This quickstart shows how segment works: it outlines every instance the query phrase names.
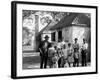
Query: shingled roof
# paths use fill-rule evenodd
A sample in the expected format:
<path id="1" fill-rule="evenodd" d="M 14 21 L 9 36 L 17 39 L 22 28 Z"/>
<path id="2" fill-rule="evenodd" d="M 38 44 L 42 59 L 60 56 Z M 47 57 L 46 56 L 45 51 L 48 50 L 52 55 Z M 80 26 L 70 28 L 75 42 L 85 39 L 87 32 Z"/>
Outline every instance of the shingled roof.
<path id="1" fill-rule="evenodd" d="M 90 27 L 90 18 L 84 14 L 80 13 L 70 13 L 70 15 L 68 15 L 63 18 L 58 22 L 53 22 L 51 21 L 47 26 L 42 29 L 39 33 L 40 34 L 44 31 L 54 30 L 59 29 L 61 29 L 65 27 L 72 26 L 79 26 L 77 25 L 81 26 L 85 26 L 84 25 L 88 27 Z M 75 24 L 72 24 L 73 23 Z"/>
<path id="2" fill-rule="evenodd" d="M 50 30 L 62 29 L 63 28 L 68 26 L 77 25 L 81 25 L 82 27 L 82 23 L 83 24 L 88 27 L 90 27 L 90 18 L 85 15 L 86 14 L 78 13 L 72 13 L 68 16 L 66 16 L 55 25 L 50 28 Z M 72 24 L 73 22 L 77 17 L 77 22 L 74 24 Z"/>
<path id="3" fill-rule="evenodd" d="M 57 23 L 57 24 L 50 28 L 50 30 L 60 29 L 67 26 L 71 25 L 72 21 L 75 19 L 78 14 L 76 13 L 70 13 L 69 17 L 68 15 L 66 16 Z"/>
<path id="4" fill-rule="evenodd" d="M 76 24 L 84 24 L 88 27 L 92 26 L 91 25 L 91 22 L 90 17 L 86 16 L 86 14 L 81 14 L 83 13 L 79 14 L 74 20 L 73 23 Z M 75 20 L 76 20 L 76 21 L 75 22 Z"/>

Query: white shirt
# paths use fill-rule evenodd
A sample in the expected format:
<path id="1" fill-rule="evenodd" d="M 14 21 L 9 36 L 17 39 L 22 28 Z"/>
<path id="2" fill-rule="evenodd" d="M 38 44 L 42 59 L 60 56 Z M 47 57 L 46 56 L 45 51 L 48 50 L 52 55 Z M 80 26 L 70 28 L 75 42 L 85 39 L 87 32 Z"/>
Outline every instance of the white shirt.
<path id="1" fill-rule="evenodd" d="M 63 45 L 66 45 L 66 42 L 62 41 L 63 42 L 59 42 L 57 45 L 58 48 L 63 48 Z"/>
<path id="2" fill-rule="evenodd" d="M 63 54 L 64 58 L 67 58 L 68 53 L 67 55 L 67 49 L 62 49 Z"/>
<path id="3" fill-rule="evenodd" d="M 61 48 L 61 43 L 60 41 L 57 45 L 57 48 Z"/>
<path id="4" fill-rule="evenodd" d="M 85 43 L 83 43 L 81 48 L 84 50 L 86 50 L 88 47 L 88 43 L 83 44 Z"/>
<path id="5" fill-rule="evenodd" d="M 44 44 L 44 48 L 47 48 L 48 44 L 46 41 Z"/>
<path id="6" fill-rule="evenodd" d="M 65 44 L 66 46 L 66 42 L 62 41 L 61 43 L 61 47 L 62 49 Z"/>
<path id="7" fill-rule="evenodd" d="M 54 47 L 50 47 L 48 52 L 48 56 L 51 57 L 54 55 L 55 51 Z"/>

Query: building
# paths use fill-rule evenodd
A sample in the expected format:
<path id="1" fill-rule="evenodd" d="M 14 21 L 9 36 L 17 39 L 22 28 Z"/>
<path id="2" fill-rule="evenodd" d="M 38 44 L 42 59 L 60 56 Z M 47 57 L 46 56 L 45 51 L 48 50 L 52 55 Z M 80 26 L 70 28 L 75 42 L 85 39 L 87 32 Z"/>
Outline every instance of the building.
<path id="1" fill-rule="evenodd" d="M 49 30 L 54 31 L 56 31 L 51 34 L 54 34 L 53 37 L 55 34 L 56 38 L 55 36 L 55 41 L 59 42 L 57 41 L 62 40 L 63 37 L 64 41 L 68 41 L 73 42 L 74 37 L 75 38 L 77 38 L 81 41 L 78 41 L 81 43 L 82 42 L 82 38 L 87 38 L 87 34 L 90 30 L 90 18 L 89 18 L 84 14 L 82 14 L 80 13 L 81 14 L 73 13 L 68 16 L 64 18 L 59 22 L 57 22 L 59 23 L 54 26 L 50 28 L 52 29 Z"/>
<path id="2" fill-rule="evenodd" d="M 50 37 L 50 41 L 53 42 L 58 42 L 62 40 L 63 38 L 65 42 L 67 42 L 74 43 L 74 39 L 77 38 L 78 38 L 78 42 L 80 45 L 80 47 L 83 41 L 83 39 L 84 37 L 89 45 L 88 50 L 89 55 L 88 53 L 88 61 L 90 61 L 91 42 L 91 25 L 90 16 L 87 16 L 91 14 L 79 13 L 70 13 L 70 15 L 68 16 L 66 16 L 61 20 L 53 26 L 49 26 L 49 24 L 42 32 L 42 36 L 45 35 L 51 36 Z"/>

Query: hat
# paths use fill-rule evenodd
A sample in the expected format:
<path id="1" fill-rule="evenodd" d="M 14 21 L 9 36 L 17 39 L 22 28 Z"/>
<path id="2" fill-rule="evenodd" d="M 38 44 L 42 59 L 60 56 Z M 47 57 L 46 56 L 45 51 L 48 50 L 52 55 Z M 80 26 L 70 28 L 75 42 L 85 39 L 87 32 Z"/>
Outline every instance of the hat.
<path id="1" fill-rule="evenodd" d="M 85 41 L 85 38 L 82 39 Z"/>
<path id="2" fill-rule="evenodd" d="M 43 38 L 49 38 L 49 36 L 47 35 Z"/>
<path id="3" fill-rule="evenodd" d="M 74 40 L 78 40 L 76 37 Z"/>
<path id="4" fill-rule="evenodd" d="M 71 46 L 71 43 L 68 43 L 68 46 Z"/>

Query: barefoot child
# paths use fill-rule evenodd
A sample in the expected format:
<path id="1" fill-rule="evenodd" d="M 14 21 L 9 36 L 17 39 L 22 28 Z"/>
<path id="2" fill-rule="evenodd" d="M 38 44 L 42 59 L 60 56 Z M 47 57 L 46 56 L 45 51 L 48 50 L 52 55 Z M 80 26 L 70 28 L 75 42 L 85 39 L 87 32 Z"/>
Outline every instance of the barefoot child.
<path id="1" fill-rule="evenodd" d="M 68 57 L 66 45 L 63 45 L 62 52 L 63 61 L 62 62 L 62 67 L 64 67 L 67 62 L 67 55 Z"/>
<path id="2" fill-rule="evenodd" d="M 56 49 L 54 48 L 54 44 L 52 42 L 48 52 L 48 57 L 49 61 L 48 59 L 49 63 L 49 67 L 52 68 L 57 68 L 58 66 L 58 57 Z"/>
<path id="3" fill-rule="evenodd" d="M 67 51 L 68 55 L 68 61 L 69 67 L 71 67 L 71 63 L 72 65 L 74 61 L 73 54 L 73 50 L 71 46 L 71 43 L 68 43 L 68 47 Z"/>
<path id="4" fill-rule="evenodd" d="M 53 44 L 53 43 L 51 43 L 48 51 L 48 58 L 49 68 L 53 68 L 52 67 L 53 62 L 52 64 L 52 58 L 55 52 L 55 50 Z"/>

